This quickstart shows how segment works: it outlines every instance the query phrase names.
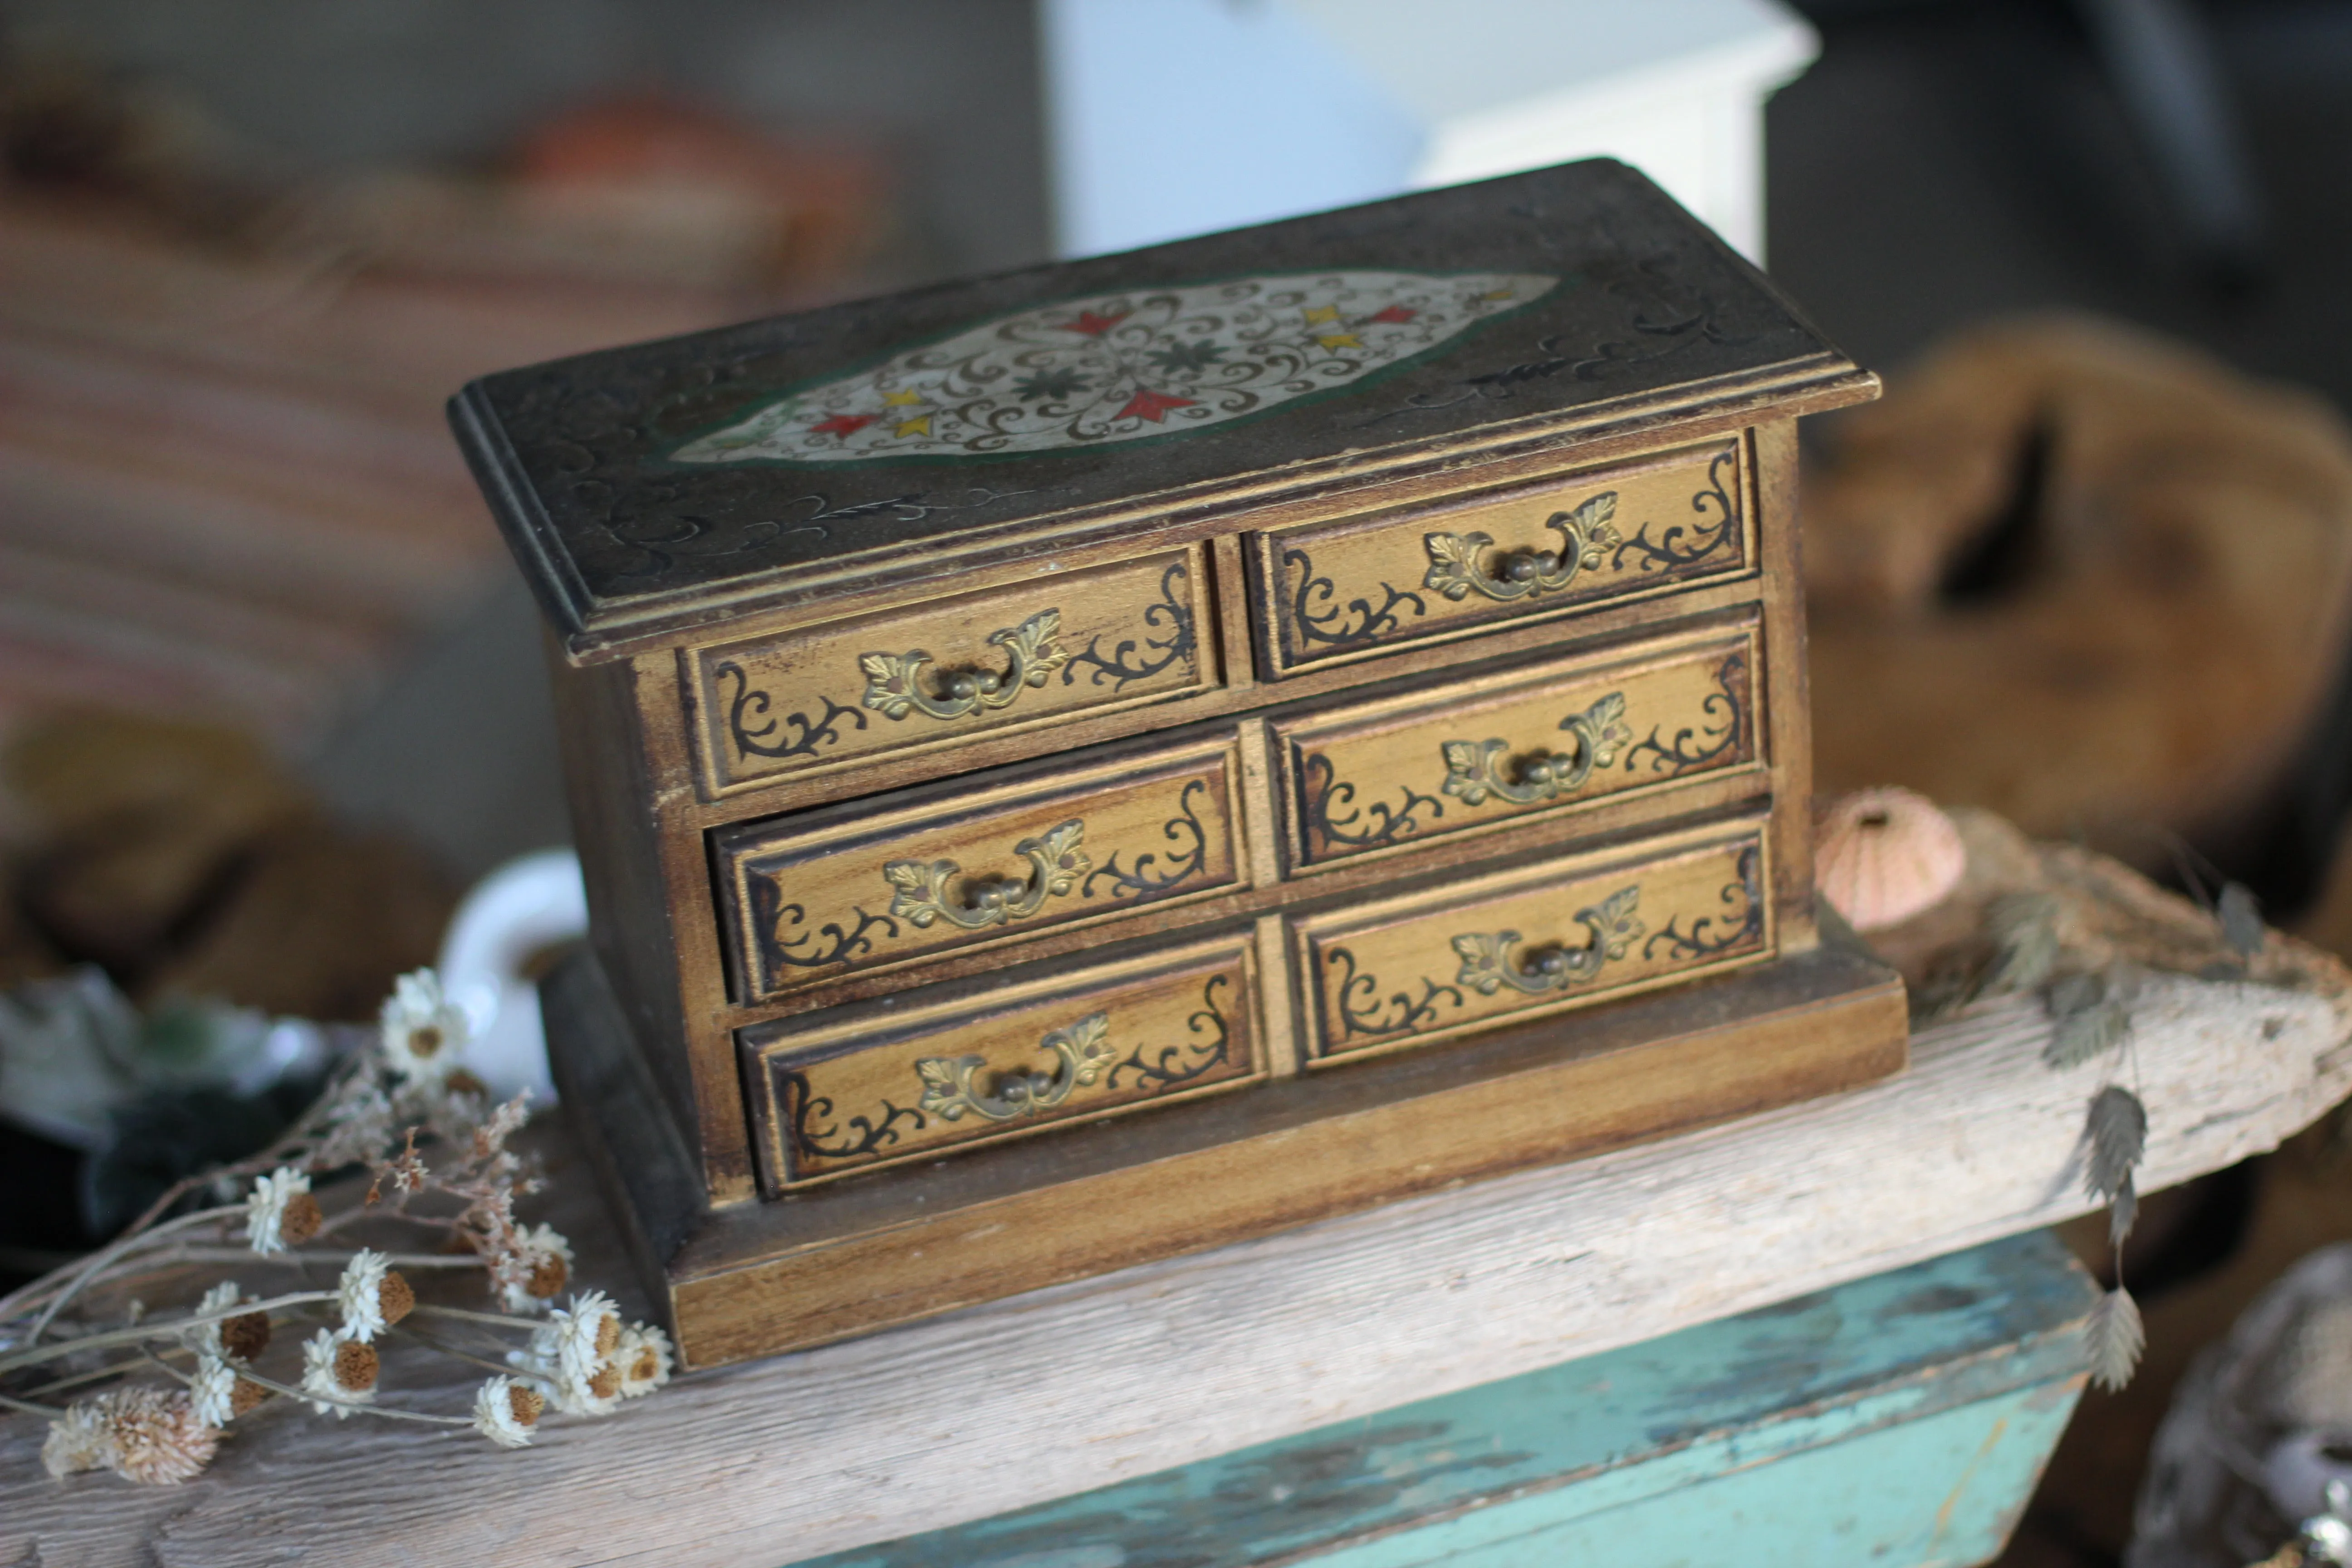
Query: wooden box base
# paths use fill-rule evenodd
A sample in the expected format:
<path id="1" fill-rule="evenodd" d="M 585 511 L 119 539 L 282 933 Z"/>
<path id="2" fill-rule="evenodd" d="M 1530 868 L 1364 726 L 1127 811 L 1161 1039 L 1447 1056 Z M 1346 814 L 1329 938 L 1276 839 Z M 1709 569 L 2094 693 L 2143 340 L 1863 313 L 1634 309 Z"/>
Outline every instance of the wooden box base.
<path id="1" fill-rule="evenodd" d="M 779 1199 L 711 1208 L 593 955 L 583 950 L 548 977 L 542 1001 L 556 1082 L 687 1365 L 709 1366 L 833 1341 L 1052 1284 L 1241 1240 L 1440 1187 L 1569 1159 L 1859 1086 L 1900 1070 L 1908 1052 L 1905 994 L 1895 973 L 1853 953 L 1823 950 L 1557 1021 L 1255 1088 L 1241 1093 L 857 1178 Z"/>

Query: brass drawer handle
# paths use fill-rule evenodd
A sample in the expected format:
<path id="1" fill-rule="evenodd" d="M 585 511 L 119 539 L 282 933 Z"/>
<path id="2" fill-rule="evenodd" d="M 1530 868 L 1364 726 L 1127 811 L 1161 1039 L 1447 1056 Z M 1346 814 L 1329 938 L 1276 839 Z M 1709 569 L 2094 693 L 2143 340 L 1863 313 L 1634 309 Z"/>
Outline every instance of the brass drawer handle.
<path id="1" fill-rule="evenodd" d="M 963 930 L 977 930 L 1035 915 L 1050 897 L 1066 893 L 1092 868 L 1090 859 L 1081 850 L 1084 826 L 1081 819 L 1072 819 L 1053 828 L 1040 838 L 1025 838 L 1014 846 L 1014 853 L 1031 861 L 1031 872 L 1025 876 L 972 879 L 961 900 L 949 897 L 949 884 L 962 872 L 954 859 L 891 861 L 883 868 L 883 875 L 894 890 L 889 913 L 924 930 L 940 919 Z"/>
<path id="2" fill-rule="evenodd" d="M 1587 942 L 1576 948 L 1554 945 L 1538 949 L 1522 961 L 1513 959 L 1508 950 L 1522 939 L 1517 931 L 1455 935 L 1451 943 L 1463 962 L 1455 983 L 1491 996 L 1506 986 L 1526 994 L 1541 994 L 1592 982 L 1609 961 L 1623 958 L 1630 942 L 1645 930 L 1633 912 L 1638 903 L 1639 886 L 1620 889 L 1599 904 L 1578 912 L 1575 919 L 1588 929 Z"/>
<path id="3" fill-rule="evenodd" d="M 1015 627 L 990 633 L 987 643 L 1007 649 L 1008 666 L 1003 674 L 975 668 L 942 671 L 941 696 L 925 691 L 920 673 L 933 659 L 928 650 L 913 649 L 902 655 L 866 652 L 858 660 L 867 681 L 862 703 L 895 721 L 916 710 L 934 719 L 950 720 L 986 710 L 1002 710 L 1011 705 L 1026 688 L 1045 686 L 1051 673 L 1067 662 L 1068 655 L 1056 642 L 1060 628 L 1059 609 L 1045 609 Z"/>
<path id="4" fill-rule="evenodd" d="M 1514 762 L 1507 778 L 1501 764 L 1510 747 L 1499 738 L 1479 742 L 1447 741 L 1441 744 L 1447 773 L 1443 792 L 1475 807 L 1493 796 L 1518 805 L 1556 798 L 1582 786 L 1595 769 L 1613 763 L 1620 749 L 1634 738 L 1624 720 L 1625 702 L 1622 693 L 1609 693 L 1580 713 L 1570 713 L 1558 727 L 1570 734 L 1573 743 L 1562 752 L 1535 752 Z"/>
<path id="5" fill-rule="evenodd" d="M 1533 549 L 1498 552 L 1494 573 L 1480 565 L 1480 556 L 1496 543 L 1485 531 L 1429 533 L 1423 540 L 1432 563 L 1424 577 L 1424 586 L 1454 602 L 1466 598 L 1474 590 L 1488 599 L 1506 602 L 1568 587 L 1580 573 L 1600 570 L 1605 551 L 1622 542 L 1612 522 L 1618 497 L 1613 489 L 1592 497 L 1570 511 L 1554 513 L 1544 525 L 1562 534 L 1563 548 L 1559 552 Z"/>
<path id="6" fill-rule="evenodd" d="M 1014 1068 L 1000 1072 L 987 1089 L 979 1086 L 978 1077 L 988 1066 L 982 1055 L 919 1058 L 913 1064 L 923 1086 L 918 1110 L 952 1123 L 970 1112 L 990 1121 L 1005 1121 L 1055 1109 L 1066 1100 L 1076 1087 L 1092 1085 L 1112 1063 L 1116 1053 L 1107 1041 L 1108 1012 L 1097 1012 L 1044 1036 L 1039 1046 L 1059 1058 L 1050 1073 Z"/>

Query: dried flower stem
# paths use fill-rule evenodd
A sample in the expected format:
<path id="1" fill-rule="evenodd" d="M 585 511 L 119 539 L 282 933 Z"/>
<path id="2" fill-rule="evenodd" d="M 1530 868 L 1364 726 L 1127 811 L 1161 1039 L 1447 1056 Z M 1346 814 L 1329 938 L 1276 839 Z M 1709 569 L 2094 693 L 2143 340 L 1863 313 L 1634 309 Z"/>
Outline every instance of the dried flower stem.
<path id="1" fill-rule="evenodd" d="M 116 1344 L 136 1344 L 151 1341 L 176 1339 L 185 1330 L 201 1323 L 218 1321 L 251 1313 L 274 1311 L 296 1306 L 339 1300 L 337 1291 L 310 1291 L 294 1293 L 209 1313 L 198 1313 L 165 1320 L 154 1320 L 133 1327 L 87 1335 L 73 1340 L 36 1346 L 0 1356 L 0 1373 L 48 1361 L 66 1354 Z"/>
<path id="2" fill-rule="evenodd" d="M 143 1268 L 157 1263 L 229 1263 L 256 1268 L 280 1268 L 316 1264 L 340 1269 L 351 1258 L 350 1252 L 284 1251 L 259 1256 L 246 1248 L 226 1247 L 216 1247 L 182 1246 L 152 1258 L 142 1260 L 138 1267 Z M 479 1268 L 486 1266 L 478 1256 L 441 1253 L 385 1253 L 387 1265 L 406 1269 L 453 1268 Z"/>
<path id="3" fill-rule="evenodd" d="M 198 1211 L 164 1223 L 143 1234 L 125 1236 L 97 1253 L 66 1280 L 32 1325 L 26 1336 L 28 1341 L 37 1341 L 66 1302 L 90 1282 L 96 1273 L 157 1237 L 207 1221 L 217 1221 L 243 1213 L 243 1205 L 236 1204 Z M 20 1304 L 16 1297 L 33 1292 L 35 1287 L 30 1287 L 0 1300 L 0 1321 L 13 1315 L 30 1301 Z"/>
<path id="4" fill-rule="evenodd" d="M 460 1349 L 436 1336 L 429 1335 L 404 1323 L 394 1328 L 391 1331 L 409 1338 L 440 1353 L 483 1367 L 496 1373 L 513 1375 L 516 1369 L 507 1363 L 493 1361 Z"/>
<path id="5" fill-rule="evenodd" d="M 60 1378 L 23 1392 L 23 1397 L 36 1399 L 69 1388 L 122 1374 L 139 1364 L 138 1358 L 132 1357 L 94 1369 Z"/>
<path id="6" fill-rule="evenodd" d="M 509 1330 L 534 1330 L 538 1325 L 532 1321 L 498 1313 L 488 1313 L 430 1303 L 418 1303 L 413 1310 L 417 1313 L 488 1324 Z"/>
<path id="7" fill-rule="evenodd" d="M 59 1413 L 57 1407 L 46 1405 L 0 1394 L 0 1408 L 47 1418 L 55 1416 Z"/>
<path id="8" fill-rule="evenodd" d="M 240 1366 L 236 1369 L 239 1375 L 272 1392 L 308 1403 L 341 1406 L 355 1413 L 438 1426 L 471 1426 L 470 1418 L 440 1416 L 383 1405 L 334 1398 L 306 1389 L 292 1387 L 265 1376 L 247 1366 Z"/>

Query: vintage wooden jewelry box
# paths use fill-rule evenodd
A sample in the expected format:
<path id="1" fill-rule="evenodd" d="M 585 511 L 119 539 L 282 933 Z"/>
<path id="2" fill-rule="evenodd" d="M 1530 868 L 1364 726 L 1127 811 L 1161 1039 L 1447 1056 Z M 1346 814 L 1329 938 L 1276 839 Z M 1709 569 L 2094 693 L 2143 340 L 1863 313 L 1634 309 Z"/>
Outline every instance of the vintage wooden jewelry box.
<path id="1" fill-rule="evenodd" d="M 688 1361 L 707 1364 L 831 1338 L 1860 1083 L 1904 1062 L 1904 996 L 1889 971 L 1820 946 L 1811 920 L 1807 718 L 1795 513 L 1795 417 L 1875 392 L 1763 279 L 1635 172 L 1599 161 L 1134 252 L 941 287 L 488 377 L 452 405 L 459 438 L 551 622 L 555 690 L 594 933 L 546 993 L 560 1085 L 583 1118 Z"/>

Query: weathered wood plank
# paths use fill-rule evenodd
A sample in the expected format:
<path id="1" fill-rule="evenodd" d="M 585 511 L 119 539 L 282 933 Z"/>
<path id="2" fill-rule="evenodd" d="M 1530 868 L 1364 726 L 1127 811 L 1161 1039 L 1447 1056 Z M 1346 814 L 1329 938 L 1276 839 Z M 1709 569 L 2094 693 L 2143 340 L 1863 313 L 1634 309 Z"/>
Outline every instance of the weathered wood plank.
<path id="1" fill-rule="evenodd" d="M 232 1442 L 206 1477 L 178 1490 L 142 1491 L 101 1477 L 54 1484 L 37 1469 L 38 1425 L 16 1418 L 0 1426 L 0 1564 L 347 1564 L 495 1560 L 503 1564 L 773 1564 L 962 1522 L 1603 1351 L 2083 1213 L 2079 1134 L 2088 1098 L 2119 1069 L 2149 1107 L 2147 1188 L 2173 1184 L 2273 1146 L 2352 1090 L 2352 1023 L 2338 993 L 2150 976 L 2121 1061 L 2053 1072 L 2039 1061 L 2050 1027 L 2036 1001 L 2006 999 L 1916 1037 L 1911 1072 L 1853 1093 L 1565 1166 L 1515 1174 L 1252 1243 L 1024 1296 L 882 1334 L 690 1379 L 607 1424 L 563 1428 L 519 1455 L 393 1426 L 280 1416 Z"/>

